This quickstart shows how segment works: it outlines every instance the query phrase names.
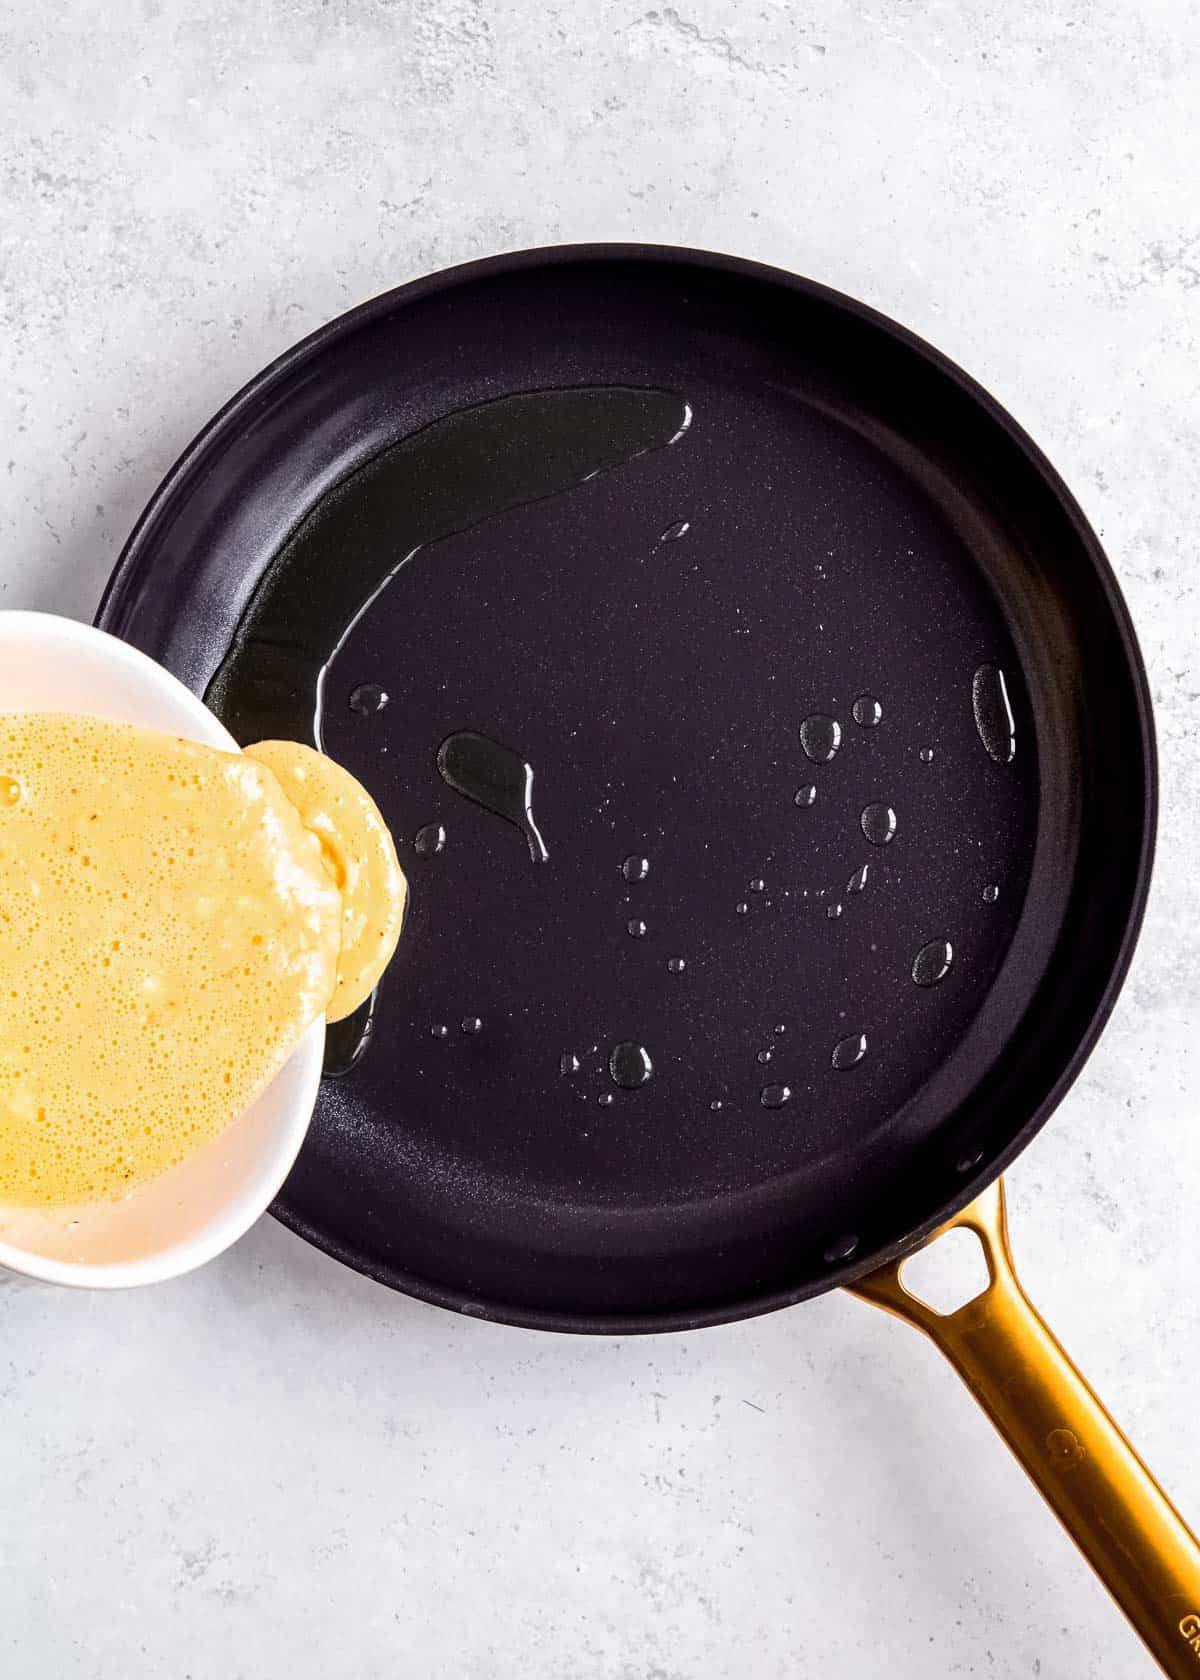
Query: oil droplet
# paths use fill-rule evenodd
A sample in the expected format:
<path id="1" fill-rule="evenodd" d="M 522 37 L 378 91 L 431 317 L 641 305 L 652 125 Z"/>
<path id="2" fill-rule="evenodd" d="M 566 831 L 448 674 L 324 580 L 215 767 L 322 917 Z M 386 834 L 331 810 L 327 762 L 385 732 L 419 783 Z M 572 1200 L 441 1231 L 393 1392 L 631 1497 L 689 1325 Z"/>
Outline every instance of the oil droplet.
<path id="1" fill-rule="evenodd" d="M 894 836 L 897 828 L 897 818 L 894 809 L 882 802 L 875 802 L 865 807 L 861 814 L 860 823 L 863 834 L 873 845 L 882 846 L 888 844 Z"/>
<path id="2" fill-rule="evenodd" d="M 813 714 L 802 722 L 799 729 L 800 744 L 807 757 L 814 762 L 823 763 L 831 761 L 837 753 L 841 740 L 841 725 L 834 719 L 824 714 Z"/>
<path id="3" fill-rule="evenodd" d="M 626 925 L 628 934 L 634 938 L 640 938 L 644 937 L 647 931 L 647 926 L 645 922 L 636 918 L 631 918 Z"/>
<path id="4" fill-rule="evenodd" d="M 382 711 L 389 704 L 389 695 L 379 684 L 367 683 L 355 687 L 349 695 L 349 705 L 351 710 L 361 716 L 369 716 Z"/>
<path id="5" fill-rule="evenodd" d="M 634 883 L 646 879 L 650 869 L 650 863 L 648 858 L 634 854 L 630 854 L 625 859 L 621 867 L 621 872 L 627 882 Z"/>
<path id="6" fill-rule="evenodd" d="M 669 972 L 678 975 L 685 971 L 686 961 L 681 957 L 670 958 L 667 964 Z"/>
<path id="7" fill-rule="evenodd" d="M 632 1090 L 645 1085 L 651 1077 L 653 1070 L 651 1058 L 644 1047 L 626 1040 L 614 1046 L 609 1058 L 609 1074 L 614 1083 L 623 1089 Z"/>
<path id="8" fill-rule="evenodd" d="M 570 1052 L 565 1052 L 560 1056 L 559 1065 L 560 1074 L 565 1077 L 572 1077 L 580 1071 L 581 1063 L 578 1056 Z"/>
<path id="9" fill-rule="evenodd" d="M 925 747 L 920 750 L 919 757 L 922 763 L 929 764 L 933 762 L 935 754 L 933 748 L 929 747 Z"/>
<path id="10" fill-rule="evenodd" d="M 1004 674 L 1000 667 L 993 664 L 983 664 L 975 671 L 972 681 L 972 706 L 978 735 L 989 756 L 997 763 L 1006 764 L 1012 761 L 1015 753 L 1015 726 Z"/>
<path id="11" fill-rule="evenodd" d="M 826 908 L 826 914 L 827 918 L 832 920 L 840 918 L 843 913 L 843 905 L 839 902 L 832 902 Z"/>
<path id="12" fill-rule="evenodd" d="M 949 940 L 934 940 L 923 946 L 914 958 L 911 971 L 914 982 L 921 987 L 929 987 L 939 984 L 949 972 L 953 962 L 953 946 Z"/>
<path id="13" fill-rule="evenodd" d="M 736 908 L 737 914 L 744 915 L 748 913 L 749 907 L 748 903 L 745 900 L 737 904 Z"/>
<path id="14" fill-rule="evenodd" d="M 434 856 L 442 852 L 445 846 L 447 837 L 446 830 L 441 824 L 429 823 L 420 828 L 415 837 L 414 846 L 418 856 L 425 858 Z"/>
<path id="15" fill-rule="evenodd" d="M 782 1023 L 778 1023 L 774 1028 L 775 1035 L 782 1035 L 786 1033 L 786 1025 Z"/>
<path id="16" fill-rule="evenodd" d="M 856 895 L 863 892 L 867 883 L 870 865 L 865 863 L 850 877 L 845 890 L 848 895 Z"/>
<path id="17" fill-rule="evenodd" d="M 690 528 L 690 521 L 683 520 L 675 523 L 666 528 L 661 534 L 659 540 L 663 542 L 675 541 L 686 535 Z"/>
<path id="18" fill-rule="evenodd" d="M 883 711 L 881 703 L 874 697 L 864 694 L 855 700 L 852 707 L 852 716 L 857 724 L 865 728 L 875 728 L 882 720 Z"/>
<path id="19" fill-rule="evenodd" d="M 763 1107 L 770 1109 L 777 1109 L 782 1107 L 790 1101 L 792 1096 L 792 1089 L 787 1084 L 774 1084 L 763 1087 L 760 1093 L 760 1102 Z"/>
<path id="20" fill-rule="evenodd" d="M 0 776 L 0 804 L 12 806 L 20 802 L 22 794 L 21 784 L 14 778 L 6 776 Z"/>
<path id="21" fill-rule="evenodd" d="M 445 739 L 438 750 L 437 767 L 444 780 L 457 793 L 513 824 L 524 834 L 533 862 L 546 862 L 549 854 L 533 817 L 532 802 L 534 773 L 532 767 L 511 749 L 473 731 L 458 731 Z"/>
<path id="22" fill-rule="evenodd" d="M 847 1233 L 831 1242 L 824 1252 L 824 1259 L 827 1264 L 833 1264 L 849 1258 L 855 1253 L 859 1245 L 859 1238 L 855 1234 Z"/>
<path id="23" fill-rule="evenodd" d="M 478 1034 L 482 1029 L 483 1023 L 481 1018 L 477 1016 L 467 1016 L 462 1019 L 461 1024 L 461 1031 L 465 1034 L 471 1035 Z"/>
<path id="24" fill-rule="evenodd" d="M 794 804 L 801 808 L 809 808 L 815 803 L 817 792 L 816 785 L 810 783 L 800 787 L 794 795 Z"/>
<path id="25" fill-rule="evenodd" d="M 449 1037 L 449 1028 L 443 1024 L 435 1024 L 430 1027 L 431 1036 L 442 1041 Z"/>
<path id="26" fill-rule="evenodd" d="M 867 1052 L 867 1036 L 863 1033 L 849 1035 L 838 1042 L 832 1053 L 832 1066 L 839 1071 L 847 1071 L 861 1062 Z"/>
<path id="27" fill-rule="evenodd" d="M 606 1107 L 612 1105 L 614 1098 L 611 1092 L 601 1092 L 597 1099 L 599 1104 Z"/>
<path id="28" fill-rule="evenodd" d="M 721 1099 L 713 1099 L 709 1105 L 710 1111 L 715 1113 L 721 1111 L 724 1105 Z"/>
<path id="29" fill-rule="evenodd" d="M 768 1064 L 772 1059 L 773 1051 L 768 1048 L 759 1051 L 757 1054 L 757 1061 L 761 1064 Z"/>
<path id="30" fill-rule="evenodd" d="M 750 881 L 749 886 L 750 890 L 755 893 L 762 893 L 765 889 L 765 880 L 761 878 L 755 878 Z"/>
<path id="31" fill-rule="evenodd" d="M 984 902 L 991 904 L 998 900 L 1000 888 L 994 884 L 990 884 L 984 887 L 982 895 Z"/>

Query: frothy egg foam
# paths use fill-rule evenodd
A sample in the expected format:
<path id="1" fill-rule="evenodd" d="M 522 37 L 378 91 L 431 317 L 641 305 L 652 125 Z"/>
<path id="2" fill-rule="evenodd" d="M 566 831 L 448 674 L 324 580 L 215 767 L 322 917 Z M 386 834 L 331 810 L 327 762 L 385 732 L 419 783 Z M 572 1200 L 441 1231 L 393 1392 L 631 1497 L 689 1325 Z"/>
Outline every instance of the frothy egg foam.
<path id="1" fill-rule="evenodd" d="M 32 714 L 0 717 L 0 1203 L 13 1207 L 63 1207 L 121 1197 L 185 1159 L 229 1125 L 283 1065 L 310 1023 L 376 984 L 398 939 L 406 889 L 385 824 L 355 779 L 300 745 L 271 742 L 264 762 L 135 726 L 71 715 Z M 311 790 L 307 803 L 289 798 L 284 783 Z"/>

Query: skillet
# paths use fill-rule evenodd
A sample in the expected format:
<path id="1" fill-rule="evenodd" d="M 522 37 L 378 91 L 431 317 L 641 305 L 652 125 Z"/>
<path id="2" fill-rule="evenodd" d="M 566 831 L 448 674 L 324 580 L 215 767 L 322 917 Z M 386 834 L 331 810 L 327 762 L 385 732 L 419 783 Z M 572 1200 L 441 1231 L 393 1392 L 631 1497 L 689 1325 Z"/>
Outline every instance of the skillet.
<path id="1" fill-rule="evenodd" d="M 1193 1673 L 1200 1648 L 1200 1550 L 1027 1300 L 1011 1267 L 999 1175 L 1053 1112 L 1097 1039 L 1125 974 L 1149 887 L 1157 776 L 1148 686 L 1126 609 L 1100 545 L 1061 480 L 1017 424 L 963 372 L 894 322 L 815 283 L 725 256 L 603 244 L 499 256 L 398 288 L 327 325 L 267 368 L 216 417 L 166 477 L 123 551 L 97 617 L 201 692 L 242 742 L 277 734 L 320 744 L 367 783 L 397 835 L 413 898 L 401 954 L 371 1007 L 332 1036 L 313 1130 L 273 1211 L 307 1239 L 380 1281 L 454 1310 L 546 1329 L 624 1334 L 716 1324 L 846 1286 L 918 1325 L 953 1361 L 1169 1674 Z M 903 1259 L 956 1223 L 983 1242 L 989 1285 L 955 1312 L 939 1315 L 903 1285 Z"/>

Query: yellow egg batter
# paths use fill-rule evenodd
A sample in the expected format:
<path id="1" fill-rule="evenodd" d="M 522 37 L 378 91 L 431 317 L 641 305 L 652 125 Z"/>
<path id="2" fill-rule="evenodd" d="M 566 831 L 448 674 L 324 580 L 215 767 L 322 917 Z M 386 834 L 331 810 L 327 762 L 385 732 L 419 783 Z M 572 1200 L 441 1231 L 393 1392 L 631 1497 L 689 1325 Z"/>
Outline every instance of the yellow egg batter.
<path id="1" fill-rule="evenodd" d="M 348 1014 L 370 992 L 393 953 L 400 931 L 406 888 L 385 823 L 367 794 L 349 774 L 303 745 L 275 742 L 231 754 L 144 728 L 71 715 L 0 716 L 0 1204 L 52 1207 L 118 1197 L 179 1162 L 227 1126 L 278 1071 L 314 1019 Z"/>
<path id="2" fill-rule="evenodd" d="M 318 837 L 327 868 L 340 890 L 342 909 L 341 936 L 335 989 L 325 1012 L 328 1021 L 338 1021 L 351 1013 L 369 996 L 397 945 L 405 903 L 405 889 L 391 836 L 378 810 L 355 779 L 336 762 L 311 748 L 289 741 L 263 741 L 244 751 L 274 774 L 307 829 Z"/>

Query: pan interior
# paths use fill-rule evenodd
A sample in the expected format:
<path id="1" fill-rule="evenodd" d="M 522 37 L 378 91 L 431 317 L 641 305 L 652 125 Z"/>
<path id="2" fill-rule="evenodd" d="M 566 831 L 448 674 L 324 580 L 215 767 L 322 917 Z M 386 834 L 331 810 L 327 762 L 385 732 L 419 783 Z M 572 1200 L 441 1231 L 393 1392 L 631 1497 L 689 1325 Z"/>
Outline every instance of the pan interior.
<path id="1" fill-rule="evenodd" d="M 572 1324 L 693 1322 L 813 1290 L 915 1231 L 1000 1162 L 1047 1105 L 1102 1006 L 1137 892 L 1147 771 L 1132 668 L 1101 568 L 1070 510 L 1001 419 L 919 349 L 836 300 L 748 274 L 599 261 L 494 271 L 384 307 L 281 372 L 142 532 L 108 608 L 117 627 L 186 676 L 244 740 L 277 733 L 317 740 L 370 787 L 394 831 L 412 888 L 408 928 L 373 1010 L 337 1037 L 310 1139 L 280 1201 L 284 1218 L 350 1262 L 415 1292 L 511 1318 Z M 1127 798 L 1110 786 L 1115 751 Z"/>

